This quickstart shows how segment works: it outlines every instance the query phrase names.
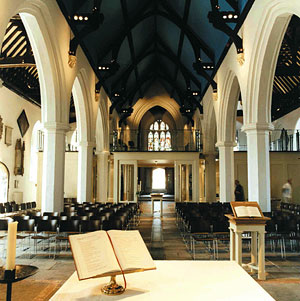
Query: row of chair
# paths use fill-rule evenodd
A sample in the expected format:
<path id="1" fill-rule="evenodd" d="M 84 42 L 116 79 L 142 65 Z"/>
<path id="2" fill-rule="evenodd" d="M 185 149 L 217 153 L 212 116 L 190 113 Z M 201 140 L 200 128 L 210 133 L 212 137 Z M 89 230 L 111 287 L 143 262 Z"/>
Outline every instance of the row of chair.
<path id="1" fill-rule="evenodd" d="M 176 203 L 176 222 L 185 243 L 193 258 L 196 259 L 196 245 L 203 244 L 211 252 L 212 258 L 216 259 L 218 258 L 219 242 L 229 242 L 229 226 L 228 219 L 223 215 L 231 212 L 231 208 L 229 203 Z"/>
<path id="2" fill-rule="evenodd" d="M 288 213 L 295 215 L 300 215 L 300 204 L 296 204 L 292 203 L 281 202 L 280 205 L 280 211 Z"/>
<path id="3" fill-rule="evenodd" d="M 6 238 L 5 237 L 9 221 L 15 220 L 18 221 L 18 239 L 24 241 L 28 237 L 28 245 L 33 239 L 35 252 L 37 252 L 38 243 L 48 241 L 48 246 L 55 241 L 55 253 L 61 242 L 65 240 L 68 244 L 68 236 L 77 233 L 83 233 L 100 230 L 112 230 L 110 229 L 125 230 L 130 229 L 138 225 L 140 212 L 138 204 L 133 203 L 131 204 L 124 204 L 115 211 L 116 206 L 110 209 L 108 208 L 104 209 L 102 215 L 95 215 L 91 216 L 87 215 L 77 215 L 69 216 L 63 211 L 60 215 L 56 212 L 45 212 L 43 215 L 39 212 L 31 212 L 27 215 L 16 215 L 11 218 L 8 218 L 0 220 L 0 231 L 2 231 L 2 238 Z"/>
<path id="4" fill-rule="evenodd" d="M 0 203 L 0 214 L 11 213 L 17 213 L 17 212 L 26 210 L 35 209 L 36 207 L 36 202 L 30 202 L 18 204 L 14 201 L 10 202 Z"/>
<path id="5" fill-rule="evenodd" d="M 181 231 L 184 240 L 191 250 L 195 255 L 195 246 L 197 242 L 206 242 L 213 245 L 214 256 L 218 252 L 217 245 L 219 240 L 225 241 L 229 241 L 228 221 L 224 214 L 231 213 L 227 204 L 210 204 L 206 203 L 200 204 L 195 204 L 177 204 L 176 208 L 177 216 L 177 223 L 178 227 Z M 280 253 L 283 258 L 286 257 L 286 250 L 288 247 L 290 252 L 300 251 L 300 216 L 297 212 L 280 209 L 265 213 L 263 214 L 271 218 L 266 225 L 266 248 L 270 248 L 271 251 L 275 252 L 280 248 Z"/>

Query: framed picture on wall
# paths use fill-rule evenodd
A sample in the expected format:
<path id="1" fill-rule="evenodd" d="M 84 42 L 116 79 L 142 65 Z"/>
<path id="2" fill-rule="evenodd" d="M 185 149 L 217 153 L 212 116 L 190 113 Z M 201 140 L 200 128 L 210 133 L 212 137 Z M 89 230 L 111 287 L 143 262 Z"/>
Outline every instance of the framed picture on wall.
<path id="1" fill-rule="evenodd" d="M 24 136 L 26 133 L 29 127 L 29 124 L 26 114 L 24 109 L 18 118 L 17 121 L 20 131 L 22 137 L 24 137 Z"/>
<path id="2" fill-rule="evenodd" d="M 12 143 L 12 132 L 13 128 L 8 126 L 5 126 L 5 141 L 4 141 L 7 146 L 10 146 Z"/>

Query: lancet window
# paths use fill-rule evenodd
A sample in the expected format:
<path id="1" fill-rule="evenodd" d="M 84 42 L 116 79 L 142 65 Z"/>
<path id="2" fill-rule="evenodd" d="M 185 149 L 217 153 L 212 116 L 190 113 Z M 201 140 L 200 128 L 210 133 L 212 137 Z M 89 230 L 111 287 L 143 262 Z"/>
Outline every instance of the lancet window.
<path id="1" fill-rule="evenodd" d="M 150 126 L 148 136 L 148 151 L 170 151 L 172 150 L 171 145 L 171 133 L 170 133 L 168 124 L 161 120 L 157 120 L 152 124 Z"/>

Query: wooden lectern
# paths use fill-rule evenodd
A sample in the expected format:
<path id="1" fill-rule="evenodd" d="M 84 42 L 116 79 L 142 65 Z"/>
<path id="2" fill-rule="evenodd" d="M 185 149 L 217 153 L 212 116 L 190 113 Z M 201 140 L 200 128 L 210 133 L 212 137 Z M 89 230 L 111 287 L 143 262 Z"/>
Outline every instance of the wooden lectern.
<path id="1" fill-rule="evenodd" d="M 165 194 L 161 193 L 152 193 L 150 194 L 151 198 L 152 205 L 151 209 L 152 208 L 151 212 L 153 216 L 154 212 L 154 200 L 159 200 L 160 202 L 160 215 L 162 218 L 163 214 L 163 195 Z"/>
<path id="2" fill-rule="evenodd" d="M 258 271 L 258 279 L 262 280 L 266 280 L 265 265 L 265 228 L 266 222 L 271 219 L 264 216 L 257 202 L 230 202 L 234 215 L 226 214 L 225 216 L 229 218 L 230 228 L 230 259 L 235 261 L 242 266 L 247 266 L 251 268 L 251 272 Z M 251 231 L 251 263 L 242 265 L 242 233 Z"/>

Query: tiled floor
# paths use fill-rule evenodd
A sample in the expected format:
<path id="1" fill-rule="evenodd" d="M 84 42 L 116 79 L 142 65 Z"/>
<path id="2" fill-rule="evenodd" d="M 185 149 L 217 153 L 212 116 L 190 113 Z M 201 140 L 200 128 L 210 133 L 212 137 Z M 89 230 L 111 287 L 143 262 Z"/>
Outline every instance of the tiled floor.
<path id="1" fill-rule="evenodd" d="M 174 206 L 174 202 L 164 202 L 164 215 L 161 219 L 159 213 L 159 202 L 155 203 L 155 212 L 152 218 L 150 202 L 141 202 L 142 213 L 140 225 L 138 227 L 151 254 L 153 259 L 164 260 L 192 260 L 192 256 L 188 251 L 177 228 L 176 223 Z M 17 264 L 30 264 L 39 267 L 38 273 L 27 280 L 14 285 L 13 292 L 13 300 L 31 301 L 34 300 L 48 300 L 49 298 L 75 270 L 72 258 L 70 252 L 63 252 L 54 259 L 46 255 L 39 254 L 30 259 L 28 255 L 18 253 Z M 259 284 L 271 294 L 277 301 L 292 301 L 300 300 L 300 256 L 299 252 L 287 253 L 287 258 L 283 260 L 280 255 L 280 252 L 275 253 L 267 251 L 266 254 L 266 268 L 268 275 L 266 281 L 259 281 Z M 198 247 L 197 259 L 203 259 L 208 260 L 213 259 L 212 253 L 205 248 Z M 229 255 L 227 245 L 220 245 L 219 260 L 229 260 Z M 5 288 L 2 283 L 0 286 L 0 300 L 4 300 L 5 292 Z M 246 262 L 248 254 L 246 243 L 244 255 Z"/>

